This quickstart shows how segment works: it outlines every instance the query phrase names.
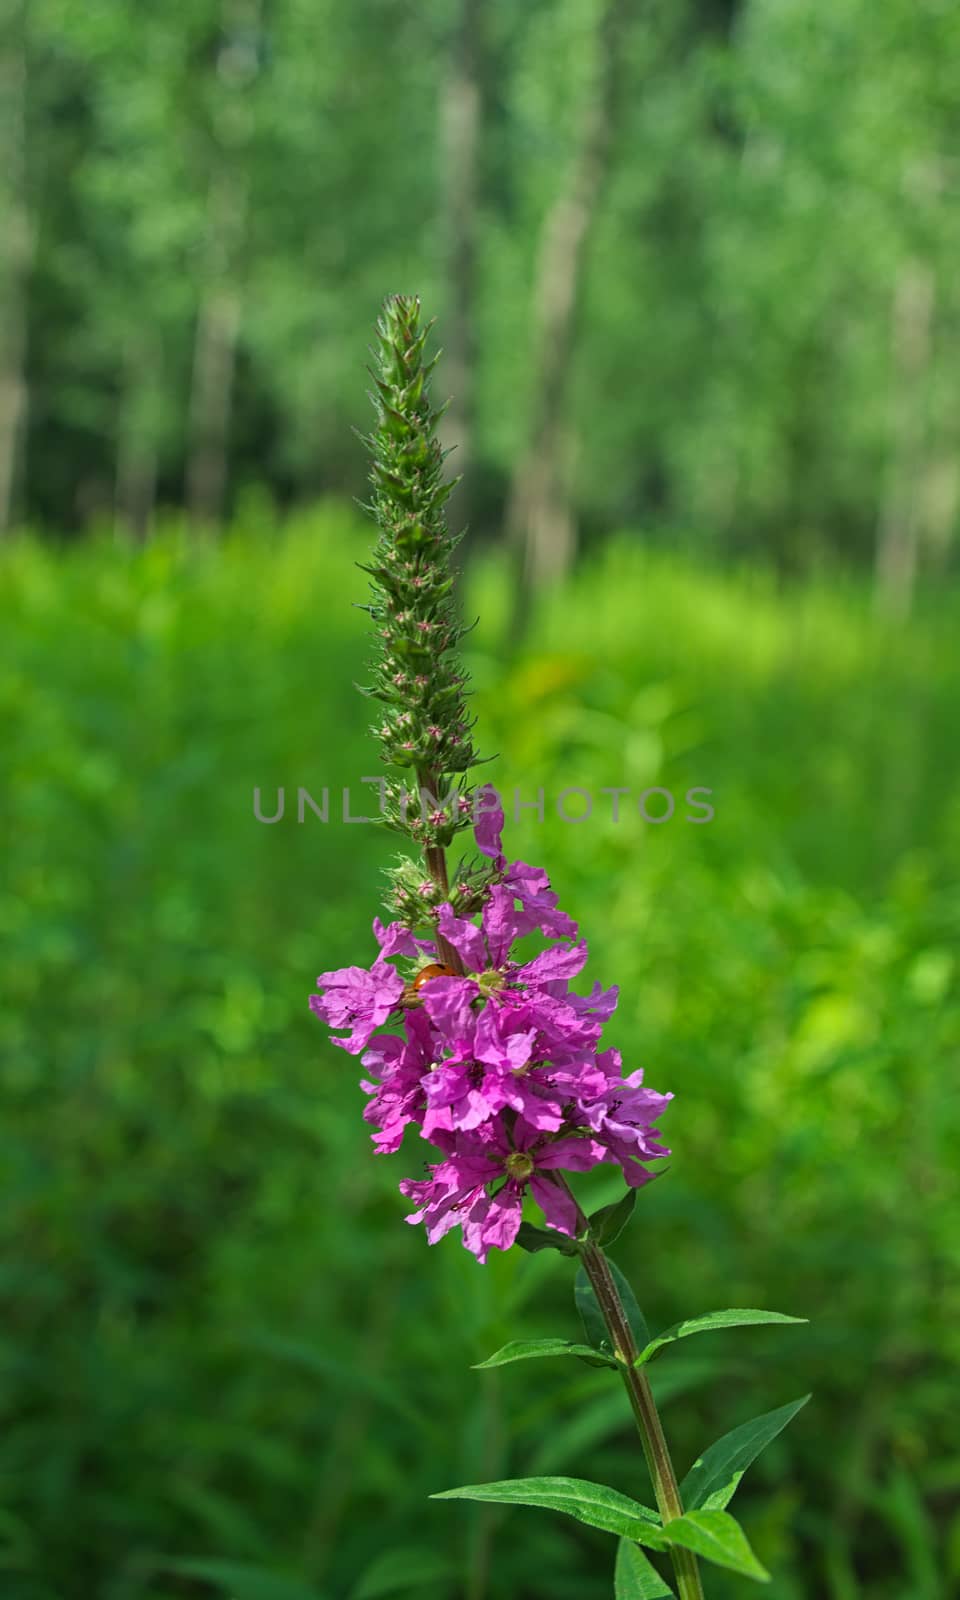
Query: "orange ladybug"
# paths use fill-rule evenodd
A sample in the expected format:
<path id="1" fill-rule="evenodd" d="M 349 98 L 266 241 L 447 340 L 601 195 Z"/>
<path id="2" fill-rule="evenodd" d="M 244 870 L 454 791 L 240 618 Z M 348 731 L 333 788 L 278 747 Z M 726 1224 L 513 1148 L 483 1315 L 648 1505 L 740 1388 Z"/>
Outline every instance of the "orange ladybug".
<path id="1" fill-rule="evenodd" d="M 434 963 L 426 966 L 419 971 L 413 981 L 412 987 L 414 992 L 418 992 L 424 984 L 432 979 L 444 976 L 452 976 L 456 975 L 450 967 Z"/>

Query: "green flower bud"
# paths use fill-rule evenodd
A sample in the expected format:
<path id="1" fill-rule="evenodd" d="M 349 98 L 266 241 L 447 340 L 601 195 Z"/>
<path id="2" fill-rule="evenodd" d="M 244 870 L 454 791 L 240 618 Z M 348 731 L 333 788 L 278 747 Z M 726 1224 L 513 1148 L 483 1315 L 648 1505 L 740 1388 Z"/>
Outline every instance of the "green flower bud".
<path id="1" fill-rule="evenodd" d="M 386 299 L 378 322 L 372 394 L 377 426 L 366 441 L 373 457 L 371 510 L 380 531 L 370 562 L 361 565 L 371 578 L 370 614 L 377 646 L 372 683 L 363 691 L 382 704 L 373 728 L 385 764 L 409 774 L 407 783 L 388 782 L 385 793 L 384 825 L 407 835 L 422 851 L 443 850 L 472 820 L 472 792 L 463 776 L 477 760 L 465 703 L 465 679 L 456 650 L 463 633 L 455 611 L 450 560 L 460 536 L 449 533 L 443 507 L 457 480 L 443 481 L 443 452 L 436 432 L 440 415 L 430 404 L 428 378 L 437 358 L 423 360 L 430 324 L 421 328 L 419 298 L 399 295 Z M 413 926 L 443 898 L 424 883 L 418 889 L 394 870 L 390 910 Z M 479 885 L 459 895 L 461 910 L 478 901 Z"/>

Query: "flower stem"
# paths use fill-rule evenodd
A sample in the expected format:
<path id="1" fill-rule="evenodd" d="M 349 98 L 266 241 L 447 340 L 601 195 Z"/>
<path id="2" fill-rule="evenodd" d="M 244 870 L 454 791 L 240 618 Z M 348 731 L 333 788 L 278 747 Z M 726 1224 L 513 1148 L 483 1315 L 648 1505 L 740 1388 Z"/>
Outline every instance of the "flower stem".
<path id="1" fill-rule="evenodd" d="M 444 901 L 449 900 L 449 883 L 445 849 L 440 845 L 424 845 L 424 856 L 427 873 L 440 890 Z M 437 951 L 443 963 L 458 976 L 464 976 L 465 970 L 460 955 L 443 935 L 437 931 L 436 936 Z M 439 786 L 437 775 L 428 769 L 417 769 L 417 780 L 420 793 L 434 793 Z"/>
<path id="2" fill-rule="evenodd" d="M 589 1236 L 589 1224 L 564 1178 L 558 1174 L 558 1179 L 576 1205 L 581 1260 L 609 1334 L 613 1350 L 622 1364 L 620 1370 L 637 1426 L 663 1524 L 682 1516 L 683 1508 L 676 1477 L 651 1387 L 643 1368 L 636 1365 L 638 1350 L 625 1308 L 603 1251 Z M 697 1560 L 693 1553 L 680 1547 L 671 1547 L 670 1554 L 681 1600 L 704 1600 Z"/>

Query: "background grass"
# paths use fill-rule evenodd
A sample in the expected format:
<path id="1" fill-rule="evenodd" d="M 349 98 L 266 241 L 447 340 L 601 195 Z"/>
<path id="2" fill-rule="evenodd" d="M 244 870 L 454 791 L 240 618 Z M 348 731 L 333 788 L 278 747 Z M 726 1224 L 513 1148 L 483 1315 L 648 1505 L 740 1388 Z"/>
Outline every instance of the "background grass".
<path id="1" fill-rule="evenodd" d="M 481 1270 L 451 1237 L 429 1253 L 395 1189 L 427 1151 L 373 1158 L 353 1060 L 331 1048 L 305 1004 L 319 970 L 367 958 L 389 840 L 370 828 L 296 819 L 295 787 L 338 789 L 377 769 L 353 682 L 364 675 L 359 558 L 369 535 L 334 505 L 287 528 L 189 552 L 174 530 L 138 553 L 94 541 L 64 555 L 23 540 L 7 556 L 0 600 L 0 818 L 8 846 L 0 896 L 4 1160 L 0 1588 L 12 1600 L 171 1600 L 221 1591 L 243 1600 L 365 1600 L 405 1587 L 429 1600 L 598 1600 L 611 1592 L 612 1541 L 558 1517 L 429 1502 L 436 1488 L 543 1469 L 605 1479 L 644 1499 L 643 1471 L 622 1396 L 606 1374 L 552 1363 L 480 1374 L 468 1368 L 510 1336 L 574 1332 L 569 1264 L 513 1252 Z M 529 801 L 545 786 L 545 822 L 526 809 L 509 829 L 510 851 L 545 864 L 592 943 L 590 975 L 622 985 L 610 1039 L 676 1098 L 665 1127 L 675 1155 L 615 1250 L 654 1326 L 721 1305 L 759 1305 L 812 1317 L 810 1328 L 734 1331 L 669 1350 L 655 1369 L 681 1471 L 720 1431 L 813 1388 L 815 1400 L 751 1472 L 738 1506 L 779 1600 L 932 1599 L 956 1592 L 960 1563 L 954 1366 L 958 1353 L 958 1135 L 960 770 L 956 596 L 928 601 L 906 629 L 881 631 L 857 588 L 778 591 L 762 574 L 697 571 L 622 539 L 544 605 L 521 654 L 501 649 L 509 587 L 494 561 L 471 573 L 466 604 L 483 622 L 469 640 L 482 748 L 500 755 L 489 775 Z M 564 787 L 712 788 L 713 823 L 644 825 L 633 810 L 565 825 L 551 804 Z M 253 819 L 252 788 L 288 790 L 284 820 L 267 828 Z M 618 1189 L 603 1173 L 583 1191 L 600 1203 Z M 742 1589 L 711 1570 L 716 1600 Z"/>

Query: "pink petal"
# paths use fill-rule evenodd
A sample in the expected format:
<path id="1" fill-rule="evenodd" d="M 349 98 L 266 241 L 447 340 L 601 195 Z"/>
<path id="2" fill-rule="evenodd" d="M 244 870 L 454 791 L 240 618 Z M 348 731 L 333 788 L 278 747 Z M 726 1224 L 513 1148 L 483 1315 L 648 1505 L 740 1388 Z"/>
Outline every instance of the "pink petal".
<path id="1" fill-rule="evenodd" d="M 587 960 L 588 950 L 585 940 L 570 948 L 555 946 L 542 952 L 527 964 L 518 969 L 517 980 L 530 986 L 569 979 L 581 971 Z"/>
<path id="2" fill-rule="evenodd" d="M 499 868 L 505 864 L 501 842 L 504 823 L 504 815 L 498 792 L 492 785 L 485 785 L 476 791 L 474 806 L 474 830 L 476 846 L 480 853 L 493 860 Z"/>
<path id="3" fill-rule="evenodd" d="M 586 1171 L 608 1158 L 603 1146 L 594 1140 L 580 1136 L 574 1136 L 556 1142 L 546 1147 L 537 1157 L 537 1166 L 542 1169 L 558 1168 L 571 1171 Z"/>
<path id="4" fill-rule="evenodd" d="M 397 954 L 416 956 L 426 941 L 416 939 L 409 929 L 399 922 L 395 922 L 385 925 L 378 916 L 373 923 L 373 931 L 381 948 L 381 955 L 387 957 Z"/>
<path id="5" fill-rule="evenodd" d="M 470 921 L 456 917 L 448 903 L 441 907 L 438 922 L 438 930 L 454 947 L 462 958 L 469 970 L 478 972 L 485 970 L 487 963 L 487 954 L 484 939 L 479 929 Z"/>
<path id="6" fill-rule="evenodd" d="M 571 1237 L 575 1236 L 577 1215 L 575 1202 L 563 1189 L 553 1182 L 534 1173 L 530 1179 L 530 1189 L 543 1212 L 548 1225 Z"/>

